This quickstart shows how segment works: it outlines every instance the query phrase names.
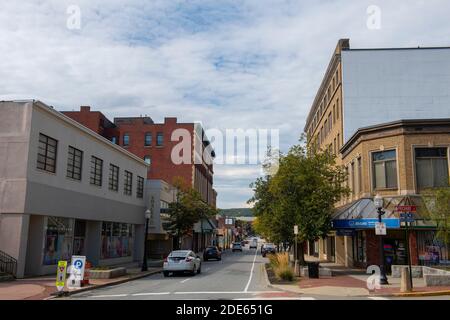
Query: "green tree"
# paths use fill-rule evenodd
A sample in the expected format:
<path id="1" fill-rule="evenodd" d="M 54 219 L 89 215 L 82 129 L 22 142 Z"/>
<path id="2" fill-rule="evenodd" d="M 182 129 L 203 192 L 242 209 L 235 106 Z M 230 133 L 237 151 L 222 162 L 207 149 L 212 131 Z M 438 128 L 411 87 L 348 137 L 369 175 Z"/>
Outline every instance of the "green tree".
<path id="1" fill-rule="evenodd" d="M 445 187 L 443 188 L 431 189 L 424 192 L 422 196 L 428 210 L 431 219 L 436 223 L 437 229 L 436 238 L 440 240 L 446 244 L 446 245 L 450 245 L 450 187 Z"/>
<path id="2" fill-rule="evenodd" d="M 346 176 L 344 170 L 339 166 L 335 165 L 335 156 L 328 152 L 321 151 L 314 148 L 305 146 L 303 136 L 299 144 L 291 147 L 288 153 L 279 155 L 278 171 L 273 171 L 273 175 L 257 179 L 251 186 L 254 191 L 254 195 L 248 202 L 254 204 L 253 210 L 258 219 L 258 230 L 275 242 L 287 242 L 292 244 L 294 240 L 293 226 L 297 224 L 299 229 L 298 240 L 299 244 L 298 257 L 300 263 L 304 264 L 303 242 L 326 236 L 331 228 L 331 215 L 334 210 L 335 203 L 348 193 L 348 188 L 343 186 Z"/>
<path id="3" fill-rule="evenodd" d="M 177 190 L 176 195 L 176 201 L 169 204 L 168 213 L 169 218 L 168 231 L 170 231 L 177 236 L 178 240 L 180 241 L 182 237 L 190 233 L 194 224 L 202 219 L 206 219 L 212 217 L 217 214 L 217 210 L 203 201 L 199 193 L 191 187 L 186 185 L 181 179 L 174 180 L 174 185 Z"/>

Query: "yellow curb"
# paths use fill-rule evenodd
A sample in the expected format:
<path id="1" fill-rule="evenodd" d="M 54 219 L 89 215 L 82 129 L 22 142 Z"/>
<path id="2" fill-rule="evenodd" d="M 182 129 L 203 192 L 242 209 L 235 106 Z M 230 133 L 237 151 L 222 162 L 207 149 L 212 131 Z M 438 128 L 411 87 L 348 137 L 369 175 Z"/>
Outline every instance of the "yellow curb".
<path id="1" fill-rule="evenodd" d="M 425 292 L 427 291 L 417 292 L 411 292 L 397 293 L 393 293 L 392 296 L 407 297 L 411 297 L 416 296 L 420 297 L 421 296 L 433 296 L 446 295 L 450 295 L 450 290 L 444 290 L 440 291 L 433 291 Z"/>

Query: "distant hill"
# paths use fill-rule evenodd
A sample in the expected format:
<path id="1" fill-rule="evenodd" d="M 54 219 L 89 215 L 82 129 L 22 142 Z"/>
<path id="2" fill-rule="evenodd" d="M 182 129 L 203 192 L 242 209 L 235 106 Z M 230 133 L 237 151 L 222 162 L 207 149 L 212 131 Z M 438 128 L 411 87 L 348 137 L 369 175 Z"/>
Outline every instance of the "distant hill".
<path id="1" fill-rule="evenodd" d="M 219 214 L 223 216 L 229 216 L 236 217 L 240 216 L 251 217 L 253 216 L 253 214 L 250 208 L 232 208 L 230 209 L 219 209 Z"/>

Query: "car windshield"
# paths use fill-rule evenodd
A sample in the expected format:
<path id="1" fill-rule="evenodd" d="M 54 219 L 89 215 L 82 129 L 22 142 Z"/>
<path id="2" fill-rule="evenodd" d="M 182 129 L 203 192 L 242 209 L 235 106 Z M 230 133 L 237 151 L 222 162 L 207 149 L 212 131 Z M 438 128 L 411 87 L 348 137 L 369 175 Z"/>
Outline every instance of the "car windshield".
<path id="1" fill-rule="evenodd" d="M 173 257 L 184 257 L 190 252 L 185 250 L 184 250 L 180 250 L 178 251 L 174 251 L 168 256 Z"/>
<path id="2" fill-rule="evenodd" d="M 264 247 L 273 248 L 275 247 L 273 243 L 268 243 L 264 245 Z"/>
<path id="3" fill-rule="evenodd" d="M 234 243 L 233 246 L 241 246 L 241 244 L 239 243 Z"/>

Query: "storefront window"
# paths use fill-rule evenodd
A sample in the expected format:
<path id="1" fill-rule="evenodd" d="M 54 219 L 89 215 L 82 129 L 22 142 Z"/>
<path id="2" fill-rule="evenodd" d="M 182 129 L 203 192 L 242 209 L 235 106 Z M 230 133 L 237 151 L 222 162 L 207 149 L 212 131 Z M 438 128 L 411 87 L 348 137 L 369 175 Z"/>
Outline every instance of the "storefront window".
<path id="1" fill-rule="evenodd" d="M 132 225 L 130 224 L 121 223 L 103 222 L 102 229 L 102 259 L 125 257 L 132 255 Z"/>
<path id="2" fill-rule="evenodd" d="M 47 221 L 44 254 L 43 265 L 52 265 L 56 264 L 60 260 L 69 260 L 72 253 L 73 237 L 73 225 L 74 221 L 73 219 L 54 217 L 48 216 Z"/>
<path id="3" fill-rule="evenodd" d="M 365 231 L 358 231 L 356 234 L 356 251 L 357 249 L 356 255 L 357 261 L 360 262 L 364 263 L 367 262 L 366 245 L 366 236 Z"/>
<path id="4" fill-rule="evenodd" d="M 450 265 L 449 249 L 444 242 L 436 238 L 436 233 L 433 231 L 426 231 L 422 232 L 417 232 L 417 245 L 420 265 L 436 265 L 441 264 Z"/>

